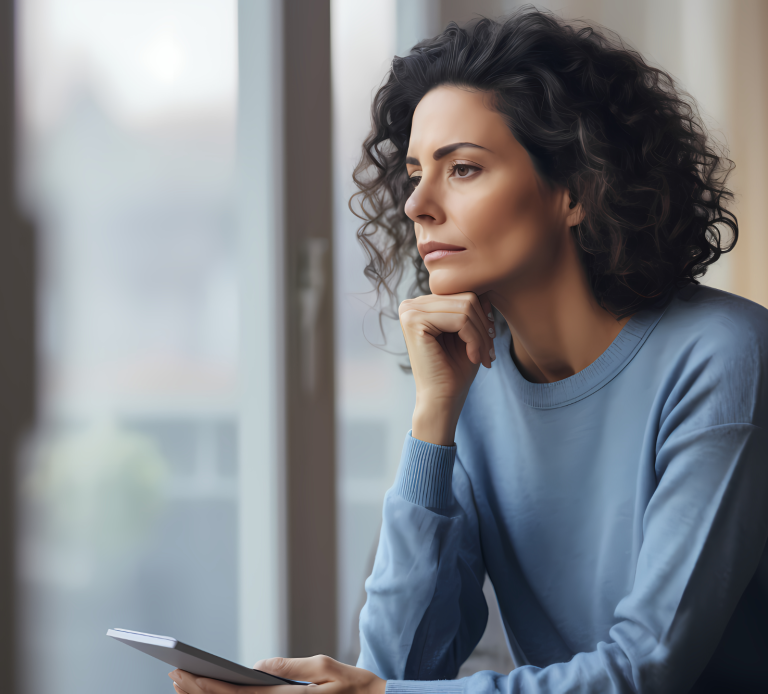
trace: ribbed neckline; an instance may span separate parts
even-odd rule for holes
[[[657,324],[669,304],[662,307],[646,309],[635,314],[631,317],[611,344],[595,361],[581,371],[565,379],[551,383],[533,383],[525,379],[519,371],[510,354],[511,334],[507,329],[497,339],[498,346],[496,350],[499,357],[493,367],[499,366],[515,392],[522,401],[534,408],[547,409],[565,406],[587,397],[602,387],[612,379],[630,362]]]

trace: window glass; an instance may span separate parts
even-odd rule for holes
[[[105,637],[106,629],[116,627],[167,634],[230,658],[237,659],[237,349],[238,341],[237,244],[233,208],[235,125],[237,86],[236,3],[232,0],[20,0],[19,7],[20,194],[39,235],[40,426],[26,451],[20,475],[20,618],[25,692],[171,692],[166,666]]]
[[[396,3],[389,0],[334,0],[332,7],[332,52],[334,123],[335,266],[337,367],[338,529],[339,565],[339,658],[354,664],[359,653],[358,616],[365,599],[364,582],[371,569],[380,527],[383,495],[393,482],[405,434],[409,430],[415,394],[411,376],[399,367],[408,362],[398,322],[385,318],[383,334],[380,329],[371,286],[363,273],[366,260],[355,235],[361,221],[348,210],[349,197],[356,191],[350,176],[360,156],[362,143],[370,128],[370,107],[373,94],[384,78],[396,49]]]

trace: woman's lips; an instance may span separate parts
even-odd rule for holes
[[[437,260],[451,255],[455,255],[464,252],[464,249],[458,250],[439,249],[433,251],[429,253],[424,256],[424,262]]]

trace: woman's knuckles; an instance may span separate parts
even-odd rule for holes
[[[258,661],[254,666],[254,668],[272,674],[279,674],[287,668],[289,664],[289,659],[281,657],[276,657]]]
[[[471,321],[466,315],[454,313],[429,313],[418,311],[410,311],[401,315],[400,322],[405,333],[413,335],[430,335],[435,336],[444,332],[458,332]]]
[[[333,659],[325,655],[319,654],[309,658],[315,666],[321,669],[326,669],[334,662]]]
[[[414,327],[423,323],[422,315],[426,315],[422,312],[413,310],[406,310],[400,314],[400,322],[403,327]]]

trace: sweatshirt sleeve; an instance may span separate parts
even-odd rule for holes
[[[462,680],[451,681],[482,636],[488,617],[487,607],[482,590],[485,572],[480,545],[477,519],[469,481],[456,455],[456,447],[439,446],[415,439],[408,432],[395,484],[385,495],[382,527],[373,570],[365,585],[367,600],[360,617],[361,654],[357,664],[390,681],[386,691],[400,691],[399,686],[409,686],[403,681],[418,680],[418,686],[436,686],[441,692],[462,691]]]
[[[541,668],[525,664],[506,675],[487,671],[449,683],[417,681],[432,672],[449,678],[456,672],[444,659],[441,667],[417,672],[405,666],[376,670],[387,677],[413,681],[388,681],[387,692],[461,691],[470,694],[552,694],[561,692],[602,693],[635,692],[661,694],[689,691],[713,653],[740,598],[761,562],[768,537],[768,431],[749,423],[729,423],[697,429],[679,427],[661,444],[655,461],[659,482],[645,513],[642,540],[633,589],[616,605],[616,621],[606,641],[598,643],[595,651],[577,653],[570,661]],[[431,648],[440,653],[439,641],[417,641],[421,630],[397,629],[408,621],[408,611],[419,605],[417,618],[428,610],[437,595],[433,579],[441,580],[443,556],[454,556],[453,581],[459,584],[461,575],[456,566],[460,557],[434,545],[458,535],[427,533],[403,515],[385,522],[388,537],[399,533],[401,551],[406,542],[429,542],[431,585],[415,587],[419,580],[402,579],[420,595],[415,601],[400,593],[389,605],[400,617],[390,619],[384,638],[405,637],[397,663],[411,663],[405,650]],[[369,610],[364,621],[367,632],[374,633],[380,623]],[[379,640],[376,657],[386,659],[387,643]],[[379,596],[381,613],[387,609],[386,587]],[[404,560],[407,552],[392,551],[392,561]],[[456,648],[454,664],[469,652]],[[415,551],[427,553],[427,544],[411,545]],[[456,627],[452,633],[445,632],[444,646],[459,631]],[[385,587],[374,573],[372,587]],[[370,666],[369,654],[361,658],[362,667]],[[451,611],[449,600],[441,607]]]

